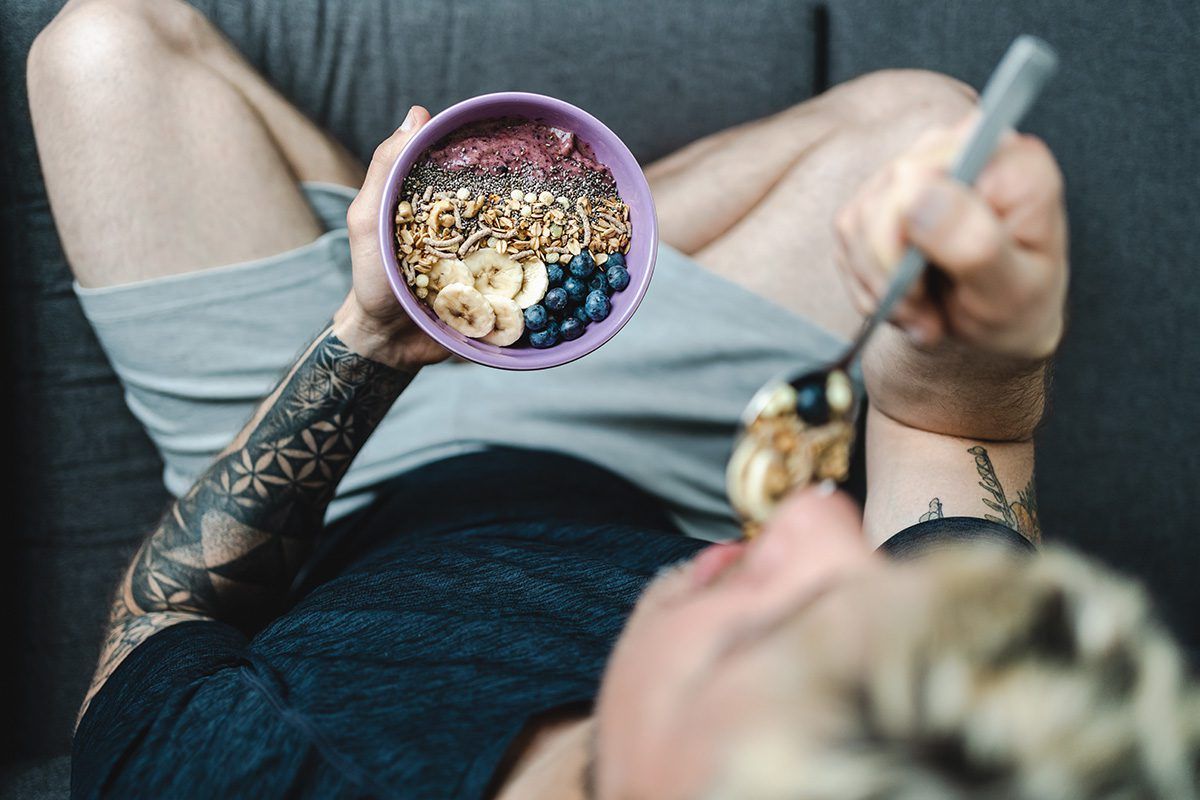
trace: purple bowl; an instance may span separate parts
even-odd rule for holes
[[[459,102],[436,115],[409,140],[390,171],[380,212],[379,231],[383,265],[394,293],[405,311],[423,331],[454,354],[471,361],[493,367],[516,370],[542,369],[569,363],[593,351],[611,339],[631,318],[649,287],[657,252],[658,234],[656,213],[650,190],[642,170],[625,144],[606,126],[590,114],[562,100],[532,93],[504,92],[479,96]],[[612,310],[607,319],[591,323],[579,339],[561,342],[550,349],[537,349],[522,343],[504,348],[465,337],[442,322],[430,308],[412,294],[402,276],[396,256],[395,210],[403,182],[421,154],[442,138],[467,123],[507,116],[529,118],[575,133],[592,148],[597,160],[611,169],[620,197],[629,206],[632,234],[626,260],[631,282],[626,289],[611,296]]]

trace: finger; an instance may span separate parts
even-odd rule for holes
[[[864,317],[872,313],[875,307],[875,300],[856,274],[850,263],[847,247],[844,237],[839,233],[836,238],[838,243],[835,249],[835,259],[839,268],[838,272],[857,312]]]
[[[1003,287],[1009,279],[1007,272],[1011,265],[1011,243],[993,210],[971,189],[949,178],[940,177],[931,180],[904,216],[905,232],[909,241],[921,250],[929,261],[937,266],[956,284],[975,286],[982,289]]]
[[[364,239],[376,225],[379,207],[390,171],[403,147],[409,140],[430,118],[429,112],[422,106],[412,106],[398,129],[375,149],[363,183],[348,213],[347,222],[352,238]]]
[[[857,204],[848,210],[843,219],[843,228],[847,239],[846,260],[860,287],[855,293],[855,302],[865,314],[873,313],[887,291],[905,247],[903,224],[903,211],[934,173],[927,165],[911,162],[895,164],[883,177],[866,188]],[[925,281],[917,281],[890,315],[889,320],[907,332],[914,342],[923,346],[936,344],[944,333],[942,314],[928,293]]]
[[[369,187],[380,193],[394,163],[399,154],[408,141],[430,118],[429,111],[422,106],[416,105],[411,107],[400,127],[387,139],[376,148],[364,182],[364,189]]]
[[[982,173],[976,184],[977,190],[994,209],[1018,243],[1040,251],[1059,251],[1065,249],[1066,231],[1063,210],[1063,176],[1047,144],[1033,135],[1014,135],[1004,142]]]
[[[884,284],[882,267],[878,263],[869,244],[864,217],[865,211],[862,202],[848,208],[845,217],[845,257],[848,273],[857,289],[855,293],[860,310],[865,316],[874,312],[882,293]]]
[[[917,295],[907,297],[898,304],[890,317],[890,321],[905,332],[913,343],[919,347],[927,348],[937,345],[946,335],[946,324],[942,310],[930,295],[923,285],[925,281],[917,281],[923,286],[912,289]]]

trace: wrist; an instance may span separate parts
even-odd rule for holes
[[[408,356],[408,349],[402,325],[407,319],[394,323],[384,322],[365,313],[358,304],[352,292],[333,317],[332,332],[348,348],[359,356],[404,372],[415,373],[421,364],[414,364]]]
[[[1044,414],[1049,360],[1003,357],[985,353],[949,338],[932,349],[918,349],[895,329],[882,330],[863,356],[864,379],[873,408],[902,425],[934,433],[984,441],[1026,441],[1031,439]]]

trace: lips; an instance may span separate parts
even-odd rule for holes
[[[746,548],[746,543],[719,543],[711,545],[700,551],[693,560],[691,571],[692,583],[694,587],[706,586],[713,582],[730,567],[740,559]]]

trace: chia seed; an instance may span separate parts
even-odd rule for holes
[[[402,195],[406,197],[423,193],[426,187],[432,186],[434,193],[445,192],[453,193],[463,186],[475,194],[508,196],[513,189],[539,194],[543,191],[550,191],[555,197],[566,196],[573,201],[581,196],[613,198],[618,197],[615,183],[609,174],[594,170],[568,175],[552,167],[545,178],[536,178],[511,169],[503,173],[465,169],[449,170],[434,164],[424,155],[403,182]]]

